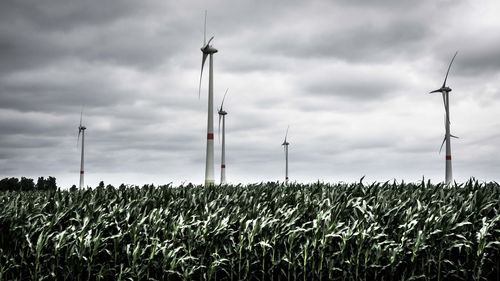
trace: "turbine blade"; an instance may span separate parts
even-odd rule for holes
[[[202,62],[200,75],[199,88],[199,100],[200,98],[201,92],[201,88],[202,76],[205,62],[208,55],[208,54],[203,53],[202,58]]]
[[[289,125],[288,125],[285,136],[284,141],[285,144],[287,140],[288,129],[289,131]]]
[[[455,58],[458,53],[458,50],[453,57],[450,63],[446,74],[445,79],[443,83],[443,86],[441,87],[445,87],[446,85],[447,78],[452,64]]]
[[[205,47],[209,46],[210,42],[214,39],[214,36],[212,36],[206,44]]]
[[[80,119],[80,128],[82,125],[82,119],[83,111],[83,107],[82,107]]]
[[[446,140],[446,136],[445,136],[442,143],[440,148],[439,153],[441,153],[443,146]]]
[[[205,14],[204,29],[204,41],[203,46],[206,46],[206,26],[207,14],[207,10],[205,10]]]
[[[220,110],[222,111],[225,98],[229,88],[227,88],[223,97],[222,104],[221,102]]]
[[[441,89],[439,89],[429,92],[429,94],[433,93],[442,92]]]
[[[458,139],[460,138],[456,136],[450,134],[450,137]]]
[[[221,120],[221,116],[219,113],[219,118],[218,122],[219,120],[218,125],[218,134],[219,144],[220,142],[220,128]]]
[[[78,148],[79,141],[81,132],[81,131],[80,127],[79,130],[78,134],[76,147]]]

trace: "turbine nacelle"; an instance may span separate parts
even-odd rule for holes
[[[217,48],[216,50],[212,45],[207,44],[207,45],[201,48],[201,51],[204,53],[202,54],[210,55],[208,54],[213,54],[218,52]]]
[[[443,87],[439,89],[429,92],[432,93],[437,93],[448,92],[448,93],[452,91],[452,89],[450,87],[446,86],[444,87]]]
[[[221,109],[219,109],[218,114],[223,116],[227,115],[227,112]]]
[[[281,144],[284,146],[288,146],[290,143],[286,141],[285,141]]]

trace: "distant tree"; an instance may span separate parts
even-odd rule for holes
[[[5,179],[0,180],[0,191],[7,191],[11,190],[9,188],[9,184],[8,180],[10,179],[7,178],[3,178]]]
[[[39,190],[46,190],[45,187],[45,181],[44,177],[38,177],[37,183],[36,185],[36,189]]]
[[[5,178],[1,180],[0,181],[0,191],[7,191],[7,179]]]
[[[14,191],[18,191],[22,188],[20,188],[20,183],[18,179],[13,177],[7,180],[7,182],[9,189],[7,190]]]
[[[39,177],[35,186],[34,181],[32,178],[21,177],[21,181],[17,178],[13,177],[11,178],[5,178],[0,181],[0,191],[25,191],[42,190],[40,191],[49,190],[57,190],[56,179],[55,177],[49,177],[48,179],[44,179],[44,177]]]
[[[21,177],[21,179],[19,183],[20,186],[20,190],[25,191],[31,191],[35,190],[35,187],[34,180],[30,178]]]
[[[77,189],[76,185],[72,185],[70,189],[70,192],[74,192],[78,190]]]
[[[55,177],[49,176],[47,180],[45,182],[46,190],[57,190],[56,179]]]
[[[119,189],[123,190],[124,188],[125,190],[126,186],[123,182],[121,185],[120,183]]]
[[[100,181],[100,182],[97,188],[101,188],[104,189],[105,187],[105,185],[103,181]]]
[[[109,184],[107,186],[106,184],[106,189],[115,189],[115,187],[113,185]]]

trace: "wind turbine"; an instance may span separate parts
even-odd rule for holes
[[[284,141],[282,144],[284,146],[285,154],[285,163],[286,161],[285,170],[285,185],[288,185],[288,150],[289,142],[287,142],[287,136],[289,128],[289,127],[288,125],[285,136]]]
[[[210,45],[210,43],[214,38],[213,35],[207,43],[206,40],[206,19],[207,13],[205,10],[204,40],[203,47],[201,48],[202,54],[202,61],[200,77],[199,92],[199,97],[201,92],[201,86],[203,70],[205,62],[208,56],[210,57],[209,64],[209,78],[208,101],[207,139],[206,154],[205,186],[214,185],[214,146],[213,142],[214,138],[213,131],[213,54],[219,51]]]
[[[438,92],[442,93],[445,111],[445,135],[442,143],[440,149],[440,153],[444,145],[446,142],[446,153],[445,160],[446,164],[445,175],[445,184],[447,185],[451,184],[453,180],[452,173],[451,143],[450,137],[458,138],[455,136],[451,135],[450,130],[450,123],[449,100],[449,93],[453,90],[446,85],[447,78],[452,64],[455,58],[458,53],[458,50],[453,57],[450,63],[442,86],[438,89],[429,93],[438,93]]]
[[[78,128],[78,132],[77,145],[78,146],[79,141],[80,137],[80,133],[82,136],[82,140],[81,155],[80,174],[80,180],[79,187],[82,188],[84,187],[84,140],[86,127],[82,125],[82,120],[83,110],[82,108],[80,119],[80,123]]]
[[[227,88],[221,104],[221,105],[218,111],[219,117],[219,128],[218,126],[219,140],[220,138],[220,132],[221,118],[222,120],[222,139],[221,170],[221,177],[220,184],[226,184],[226,172],[225,167],[226,169],[225,156],[225,117],[227,114],[227,112],[223,110],[223,106],[226,94],[227,94],[228,90]]]

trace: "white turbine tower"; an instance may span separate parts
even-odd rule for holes
[[[288,185],[288,179],[289,181],[288,172],[288,150],[289,142],[287,142],[287,136],[289,128],[289,126],[288,125],[285,136],[284,141],[282,144],[284,146],[285,154],[285,185]]]
[[[84,187],[84,149],[85,137],[85,133],[86,127],[82,125],[82,120],[83,110],[82,110],[80,118],[80,123],[78,128],[78,132],[77,145],[77,147],[79,142],[80,136],[81,133],[82,137],[81,156],[80,171],[80,178],[79,187],[82,188]]]
[[[214,149],[213,120],[213,54],[219,51],[210,45],[210,43],[214,38],[213,35],[207,43],[206,40],[206,10],[205,12],[204,39],[204,44],[201,50],[203,54],[202,57],[202,61],[200,78],[199,91],[200,96],[203,70],[206,59],[209,55],[210,58],[209,63],[209,78],[208,101],[207,139],[206,154],[205,184],[207,186],[214,185]]]
[[[218,111],[219,117],[219,128],[218,126],[219,139],[220,141],[220,134],[221,118],[222,120],[222,139],[221,160],[221,178],[220,183],[221,185],[226,184],[226,172],[225,151],[225,117],[227,114],[227,112],[223,110],[223,106],[226,94],[227,94],[228,89],[226,89],[221,105]]]
[[[451,135],[450,130],[450,122],[449,99],[449,93],[453,90],[446,85],[447,78],[452,64],[458,52],[456,52],[451,61],[448,68],[442,87],[429,93],[438,93],[438,92],[442,93],[445,111],[445,134],[440,150],[441,151],[445,142],[446,142],[446,154],[445,159],[446,163],[445,176],[445,184],[447,185],[451,184],[453,180],[452,173],[452,167],[451,146],[450,137],[458,138],[455,136]]]

